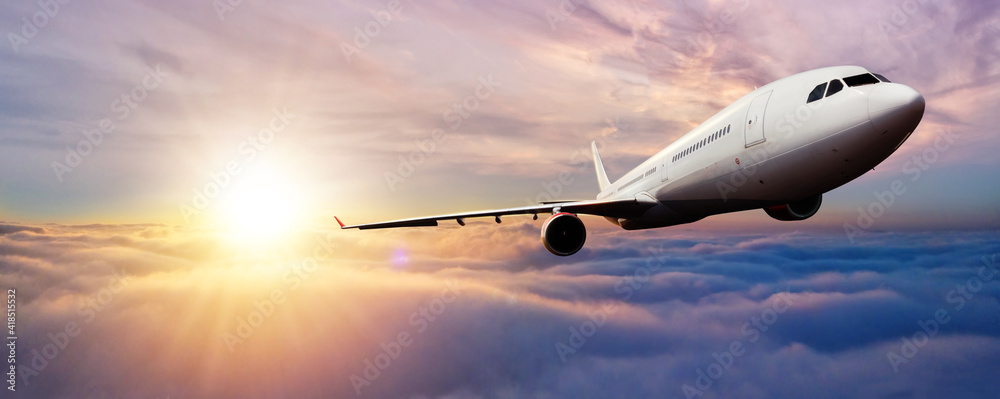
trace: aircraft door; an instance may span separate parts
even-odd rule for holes
[[[750,147],[765,141],[764,128],[764,117],[767,104],[772,91],[768,91],[755,97],[751,103],[744,123],[745,133],[745,147]]]

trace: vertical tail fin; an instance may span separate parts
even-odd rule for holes
[[[603,191],[611,184],[608,178],[599,154],[597,147],[596,142],[592,142],[592,148],[594,161],[597,177],[598,182],[600,190]]]

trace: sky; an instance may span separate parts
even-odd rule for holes
[[[0,7],[0,176],[0,282],[17,293],[17,397],[395,397],[434,398],[599,397],[984,397],[996,392],[1000,337],[996,256],[1000,251],[1000,158],[996,157],[1000,74],[1000,10],[990,1],[909,0],[878,2],[636,1],[193,1],[77,2],[11,0]],[[803,222],[778,222],[757,211],[715,216],[693,224],[646,231],[622,231],[600,218],[586,217],[588,244],[578,255],[557,259],[538,240],[540,222],[518,217],[430,229],[340,232],[333,217],[352,223],[526,205],[549,199],[592,199],[597,193],[589,142],[598,141],[612,181],[756,87],[798,72],[832,65],[859,65],[918,90],[928,102],[922,122],[905,144],[874,170],[826,194],[818,215]],[[876,216],[868,211],[897,179],[907,190]],[[872,222],[856,235],[844,229],[867,216]]]

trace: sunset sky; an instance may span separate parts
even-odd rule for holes
[[[19,373],[17,397],[448,397],[688,397],[698,378],[735,341],[746,349],[699,397],[971,397],[995,395],[1000,364],[1000,268],[1000,156],[1000,8],[992,1],[736,1],[621,2],[581,0],[509,1],[70,1],[9,0],[0,5],[0,169],[0,289],[17,289]],[[717,216],[689,225],[638,232],[622,231],[601,218],[583,217],[589,233],[585,249],[568,259],[551,256],[538,240],[540,221],[517,217],[430,229],[340,232],[333,217],[352,223],[526,205],[549,199],[592,199],[598,192],[590,156],[590,141],[601,141],[603,161],[612,181],[754,88],[798,72],[832,65],[860,65],[918,90],[928,102],[922,122],[903,147],[871,172],[825,195],[820,213],[805,222],[777,222],[759,211]],[[897,179],[907,188],[859,237],[843,231]],[[950,319],[903,364],[890,360],[942,308]],[[80,329],[42,368],[30,363],[69,323]],[[745,326],[767,313],[777,317],[751,344]],[[595,333],[567,355],[573,332],[600,319]],[[364,378],[367,363],[401,348],[376,378]],[[245,338],[238,333],[255,312],[267,313]],[[952,291],[978,280],[979,289],[959,297]]]

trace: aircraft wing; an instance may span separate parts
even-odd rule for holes
[[[405,227],[438,226],[438,221],[449,220],[454,220],[461,225],[465,225],[464,218],[493,217],[499,222],[501,216],[507,215],[552,213],[565,212],[619,218],[637,217],[659,203],[650,194],[642,193],[633,198],[605,200],[572,201],[553,203],[546,203],[538,205],[512,208],[451,214],[356,225],[344,225],[339,219],[335,217],[342,229],[356,228],[360,230]]]

